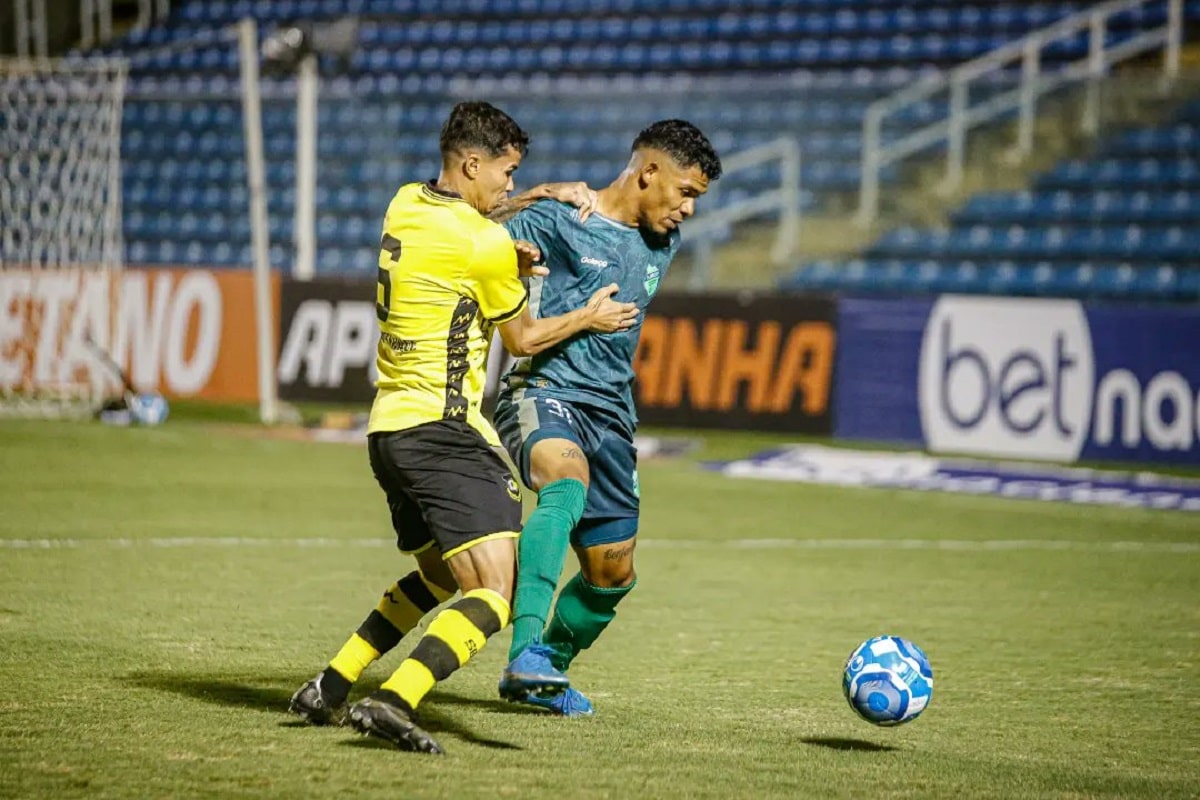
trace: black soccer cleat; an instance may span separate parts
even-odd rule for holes
[[[360,733],[377,737],[390,742],[402,750],[432,754],[444,754],[444,750],[431,736],[414,722],[412,712],[397,704],[394,693],[381,690],[351,705],[348,713],[350,725]]]
[[[322,672],[299,688],[290,700],[289,712],[296,714],[312,725],[341,725],[345,723],[345,699],[336,699],[323,685],[326,674]]]

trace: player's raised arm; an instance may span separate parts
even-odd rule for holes
[[[596,206],[597,194],[583,182],[561,182],[541,184],[503,201],[486,216],[493,221],[500,223],[505,222],[522,210],[537,201],[544,199],[553,199],[573,205],[580,209],[580,221],[586,220]]]

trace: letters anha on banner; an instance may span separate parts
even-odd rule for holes
[[[185,269],[148,269],[110,273],[75,270],[39,271],[7,270],[0,273],[0,386],[8,390],[89,382],[116,383],[96,362],[85,342],[89,338],[109,352],[140,390],[156,390],[178,397],[198,397],[217,400],[254,400],[257,395],[254,348],[252,276],[248,273]]]

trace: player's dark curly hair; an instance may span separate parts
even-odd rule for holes
[[[656,122],[641,131],[635,139],[632,146],[633,152],[645,147],[661,150],[671,156],[681,167],[688,168],[697,164],[703,173],[709,180],[717,180],[722,175],[722,167],[720,159],[709,140],[695,125],[681,119],[668,119]]]
[[[506,113],[486,102],[480,101],[465,101],[457,104],[452,110],[441,130],[439,142],[442,157],[471,148],[485,149],[493,158],[499,156],[510,146],[524,156],[529,146],[529,135]]]

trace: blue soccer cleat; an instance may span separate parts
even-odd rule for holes
[[[546,698],[565,692],[569,687],[569,678],[553,666],[550,660],[553,650],[543,645],[535,643],[528,646],[520,652],[504,670],[498,687],[501,698],[520,702],[530,695],[538,694]]]
[[[591,716],[595,713],[592,704],[588,698],[574,688],[569,688],[564,691],[552,696],[529,694],[525,698],[514,701],[548,710],[552,713],[566,717],[578,717]]]

